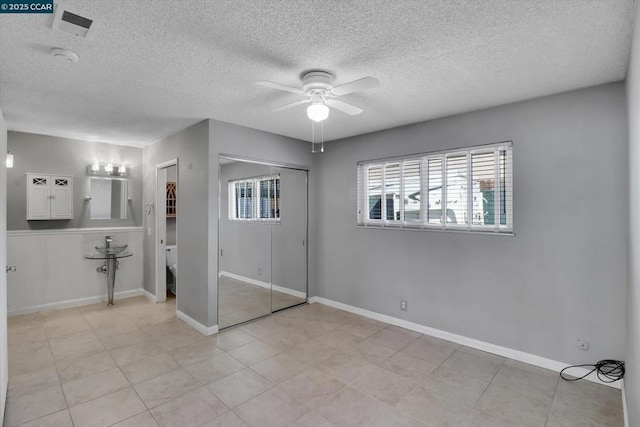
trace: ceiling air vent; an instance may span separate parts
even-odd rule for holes
[[[52,27],[53,29],[68,33],[79,37],[86,38],[88,37],[94,24],[93,20],[76,14],[64,9],[64,7],[58,3],[56,6]]]

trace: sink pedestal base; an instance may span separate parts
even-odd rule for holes
[[[116,262],[117,264],[117,260],[114,256],[106,259],[107,275],[108,301],[108,305],[113,305],[114,292],[116,271],[117,267]]]

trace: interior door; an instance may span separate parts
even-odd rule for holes
[[[156,225],[156,291],[156,298],[157,302],[162,302],[166,301],[166,191],[167,171],[166,167],[158,166],[157,170],[156,207],[156,213],[155,217]]]
[[[4,413],[8,380],[8,374],[7,309],[7,280],[5,272],[0,271],[0,426],[3,422]],[[5,161],[4,155],[7,151],[7,130],[1,110],[0,113],[0,153],[2,154],[0,164],[0,269],[5,268],[7,262],[6,239],[6,217],[7,195],[6,188],[7,178]]]
[[[280,177],[279,207],[280,215],[280,222],[272,225],[271,230],[272,282],[272,311],[277,311],[306,302],[307,296],[307,202],[307,171],[288,168],[272,167],[272,175]]]

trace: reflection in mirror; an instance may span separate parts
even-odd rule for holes
[[[219,167],[220,189],[219,243],[219,265],[218,326],[223,328],[257,318],[271,313],[271,259],[270,246],[271,224],[274,220],[275,211],[268,208],[258,196],[260,178],[270,176],[270,167],[264,165],[221,159]]]
[[[127,190],[127,179],[91,177],[90,180],[90,219],[127,219],[127,203],[128,199]]]
[[[272,283],[272,311],[276,311],[305,302],[307,297],[307,185],[307,171],[301,170],[277,167],[271,167],[271,174],[280,177],[281,196],[280,194],[281,214],[280,223],[271,227]]]

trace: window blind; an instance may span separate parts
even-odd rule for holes
[[[280,221],[280,176],[268,176],[229,181],[228,185],[229,191],[228,197],[229,215],[229,220],[267,221],[276,222]]]
[[[401,158],[363,162],[359,162],[357,174],[358,199],[357,206],[357,224],[365,226],[398,227],[430,229],[480,231],[499,233],[512,233],[513,227],[512,142],[508,141],[502,143],[429,153]]]

